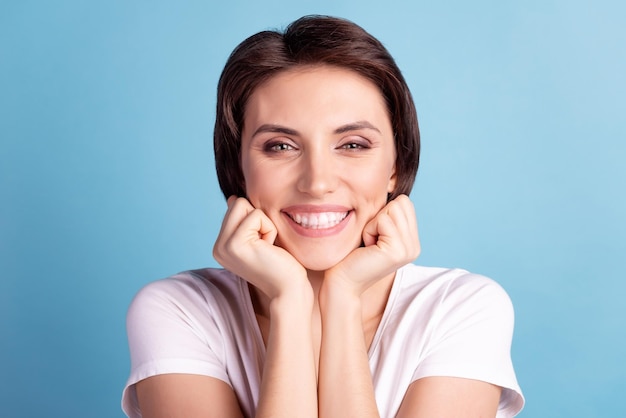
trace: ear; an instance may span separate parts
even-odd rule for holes
[[[392,194],[395,191],[397,183],[397,172],[395,164],[394,166],[391,175],[389,179],[387,190],[388,194]]]

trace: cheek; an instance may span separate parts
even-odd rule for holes
[[[394,168],[394,171],[391,176],[387,183],[387,193],[392,193],[396,190],[397,182],[397,175]]]
[[[258,182],[259,181],[254,180],[250,180],[249,181],[250,177],[243,177],[247,180],[245,181],[246,185],[246,197],[255,208],[259,208],[260,206],[261,198],[264,193],[262,189],[259,188],[263,185]]]
[[[262,196],[264,192],[263,187],[266,182],[263,176],[263,170],[260,170],[257,164],[255,164],[253,159],[244,151],[241,160],[241,164],[244,184],[245,186],[246,197],[254,207],[258,207],[259,200],[259,196]]]
[[[278,192],[276,183],[266,175],[264,177],[262,170],[260,171],[253,171],[245,173],[244,177],[246,182],[246,196],[254,208],[262,209],[267,214],[269,214],[269,209],[273,202],[276,202]]]
[[[374,218],[378,213],[388,202],[390,182],[388,178],[388,173],[379,173],[379,176],[369,176],[363,178],[369,180],[363,182],[363,186],[360,191],[363,201],[366,205],[366,209],[367,213],[366,217],[370,220]]]
[[[394,172],[385,167],[377,170],[369,170],[368,172],[362,173],[362,192],[366,195],[372,197],[384,196],[386,201],[387,194],[394,190],[395,184],[395,179]]]

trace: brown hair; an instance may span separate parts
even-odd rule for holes
[[[397,182],[395,190],[388,198],[392,199],[400,194],[410,194],[419,164],[420,138],[416,112],[410,91],[399,69],[390,54],[379,41],[357,25],[347,20],[325,16],[305,16],[291,23],[284,32],[264,31],[251,36],[238,45],[230,56],[221,75],[218,85],[216,119],[214,133],[214,145],[216,168],[220,186],[226,198],[231,195],[246,196],[245,183],[240,163],[241,133],[243,127],[245,106],[253,91],[261,84],[278,73],[299,66],[330,65],[352,70],[368,79],[380,88],[387,104],[395,137]]]

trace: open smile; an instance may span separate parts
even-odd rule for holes
[[[324,229],[331,228],[337,225],[346,218],[349,212],[323,212],[319,213],[293,213],[295,214],[286,213],[293,221],[304,228],[313,229]]]
[[[288,208],[282,211],[285,216],[289,219],[292,226],[299,234],[307,236],[317,237],[331,235],[342,230],[346,223],[346,220],[353,211],[347,208],[335,206],[331,207],[312,207],[308,206],[302,207],[301,206]]]

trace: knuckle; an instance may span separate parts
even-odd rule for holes
[[[217,261],[219,262],[223,261],[223,255],[218,245],[216,245],[213,247],[212,254],[213,258]]]
[[[233,241],[234,240],[227,240],[223,245],[223,249],[225,253],[232,254],[236,248],[237,247]]]
[[[413,246],[412,247],[411,255],[413,259],[417,258],[421,253],[421,247],[418,242],[418,244]]]

